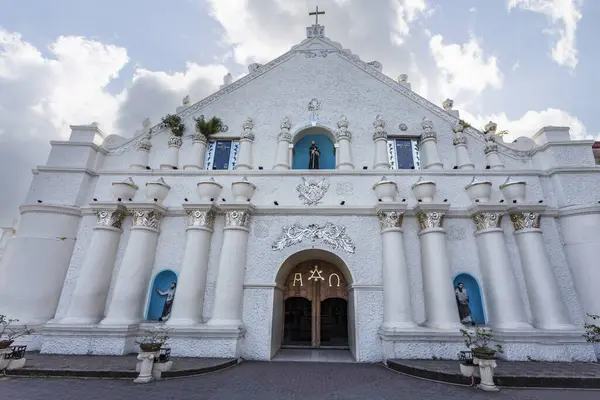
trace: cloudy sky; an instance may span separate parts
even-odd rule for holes
[[[11,223],[29,186],[32,168],[45,162],[49,149],[49,141],[69,138],[69,125],[98,121],[105,132],[132,136],[146,116],[157,123],[162,115],[173,111],[187,93],[194,102],[215,91],[228,71],[238,79],[252,62],[266,63],[305,38],[305,27],[314,21],[306,14],[317,5],[327,13],[319,19],[326,28],[326,35],[367,61],[378,60],[383,64],[383,72],[392,77],[406,72],[414,90],[437,104],[450,96],[464,119],[481,128],[490,118],[514,136],[531,135],[543,125],[568,125],[574,138],[599,137],[600,129],[593,89],[600,87],[600,77],[592,69],[600,62],[597,44],[600,0],[159,0],[0,0],[0,169],[0,227]]]

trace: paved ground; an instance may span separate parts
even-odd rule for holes
[[[600,391],[505,389],[498,393],[486,393],[474,388],[449,385],[422,380],[398,374],[385,368],[380,364],[350,364],[267,362],[246,362],[237,366],[206,375],[168,380],[138,386],[129,380],[64,379],[8,378],[0,381],[0,391],[2,398],[11,399],[46,400],[50,397],[64,400],[135,399],[207,399],[248,400],[255,399],[274,400],[301,399],[305,400],[344,399],[352,400],[417,399],[421,400],[450,399],[499,399],[556,400],[560,399],[595,400],[600,399]]]

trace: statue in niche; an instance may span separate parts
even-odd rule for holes
[[[458,307],[459,315],[461,322],[466,325],[470,324],[474,326],[475,324],[471,317],[471,310],[469,306],[469,298],[467,290],[464,286],[462,282],[458,282],[455,291],[455,295]]]
[[[161,296],[166,296],[166,298],[161,316],[157,319],[160,321],[165,321],[169,319],[175,294],[176,288],[176,283],[172,282],[169,289],[166,291],[161,291],[160,289],[156,289],[157,293]]]
[[[312,141],[312,143],[309,149],[309,165],[308,169],[319,169],[319,166],[320,152],[319,148],[316,146],[315,141]]]

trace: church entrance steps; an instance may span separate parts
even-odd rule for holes
[[[494,380],[497,385],[503,387],[560,388],[600,389],[600,362],[569,362],[507,361],[497,360],[498,365],[494,372]],[[389,368],[405,374],[421,378],[442,382],[457,384],[472,385],[471,378],[464,377],[461,373],[459,367],[459,360],[411,360],[389,359],[386,364]]]
[[[297,348],[287,348],[283,349],[280,349],[272,360],[275,362],[312,362],[335,363],[354,363],[355,361],[350,351],[341,349],[313,349],[307,348],[303,349]]]
[[[137,355],[114,356],[52,355],[33,353],[26,353],[26,363],[24,368],[6,371],[7,376],[52,377],[110,378],[121,378],[134,379],[139,375],[136,371]],[[221,370],[237,364],[242,360],[218,358],[187,358],[171,357],[173,364],[172,370],[162,373],[162,378],[167,378],[199,375]]]

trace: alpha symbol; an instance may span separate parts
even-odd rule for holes
[[[309,281],[312,280],[318,281],[319,279],[324,281],[325,280],[321,274],[322,271],[318,269],[318,267],[319,266],[315,265],[313,270],[308,272],[312,273],[308,279]]]

